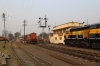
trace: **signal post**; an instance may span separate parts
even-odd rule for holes
[[[45,14],[45,18],[44,18],[39,17],[39,21],[40,20],[38,23],[40,23],[40,26],[38,27],[42,28],[42,40],[44,40],[44,28],[48,27],[47,26],[47,21],[48,17],[47,19]],[[43,19],[45,20],[45,24],[43,25],[44,24],[41,25],[41,20]],[[43,43],[43,42],[42,41],[42,43]]]

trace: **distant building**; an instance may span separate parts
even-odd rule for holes
[[[63,24],[53,27],[53,31],[52,29],[53,33],[53,35],[49,37],[51,38],[49,38],[51,43],[58,44],[64,44],[64,35],[66,30],[68,30],[73,27],[83,26],[83,23],[77,22],[72,22],[74,21]]]

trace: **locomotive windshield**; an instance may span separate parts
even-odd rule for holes
[[[90,33],[89,38],[96,38],[96,34],[91,34]]]
[[[99,23],[98,28],[100,28],[100,24]]]
[[[90,28],[92,29],[93,28],[97,28],[97,25],[91,25]]]

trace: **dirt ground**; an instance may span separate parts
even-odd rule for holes
[[[5,66],[20,66],[20,64],[16,58],[13,54],[10,47],[11,43],[11,41],[6,43],[5,45],[3,41],[1,42],[0,43],[0,51],[4,52],[8,54],[10,58],[8,59],[7,60],[7,65]],[[5,46],[5,48],[2,47]]]
[[[46,49],[35,46],[31,44],[21,44],[21,48],[22,47],[31,53],[44,59],[47,61],[52,63],[56,65],[57,66],[69,66],[71,65],[67,63],[57,59],[55,61],[55,58],[50,56],[50,54],[57,56],[58,55],[68,59],[72,60],[85,66],[96,66],[100,65],[100,63],[92,62],[88,60],[84,60],[83,58],[79,58],[74,56],[69,56],[71,55],[64,54],[57,52]],[[38,49],[38,50],[37,51],[37,49]]]
[[[46,49],[39,47],[36,46],[31,44],[15,43],[15,44],[21,45],[19,46],[21,47],[28,51],[32,54],[41,58],[44,59],[44,60],[49,62],[56,66],[74,66],[74,65],[67,63],[56,58],[50,55],[58,56],[58,55],[68,59],[72,60],[85,66],[100,66],[100,63],[93,62],[86,60],[85,60],[81,58],[76,57],[65,54],[64,54],[57,52]],[[16,58],[13,54],[10,48],[11,42],[10,42],[6,44],[3,43],[5,42],[0,42],[0,51],[4,52],[8,54],[10,58],[8,59],[7,60],[7,66],[21,66],[17,59]],[[5,48],[2,47],[5,46]]]
[[[74,65],[64,62],[53,57],[48,54],[51,52],[47,51],[44,51],[46,50],[40,47],[35,46],[31,44],[27,45],[29,44],[22,44],[19,46],[23,48],[35,56],[37,56],[50,63],[51,63],[56,66],[74,66]]]
[[[23,48],[32,53],[33,54],[34,54],[48,61],[49,62],[54,63],[52,64],[56,64],[56,66],[71,66],[67,64],[69,63],[66,64],[68,65],[64,64],[67,63],[60,60],[56,59],[55,61],[55,58],[50,56],[50,54],[54,55],[52,54],[57,55],[58,55],[66,58],[74,61],[77,63],[81,64],[85,66],[99,66],[100,64],[99,62],[97,63],[93,61],[85,60],[87,59],[80,58],[73,56],[69,56],[71,55],[64,54],[57,52],[46,49],[35,46],[31,44],[26,44],[24,45],[25,44],[21,44]],[[37,49],[38,49],[38,50],[37,51]]]

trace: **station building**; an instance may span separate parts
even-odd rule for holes
[[[63,24],[53,27],[53,31],[52,29],[53,33],[53,35],[49,37],[51,43],[58,44],[64,44],[64,35],[66,31],[67,30],[68,30],[73,27],[83,26],[83,23],[85,22],[79,23],[81,22],[72,22],[74,21]]]

